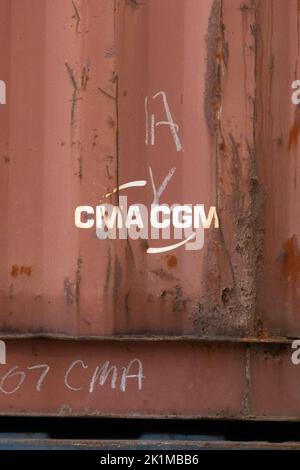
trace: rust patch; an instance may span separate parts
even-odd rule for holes
[[[78,256],[75,277],[75,282],[72,282],[69,277],[66,277],[64,281],[64,296],[67,304],[73,304],[75,301],[78,307],[79,304],[80,292],[80,285],[82,277],[81,276],[81,270],[83,261],[81,256]]]
[[[78,176],[79,180],[83,179],[82,178],[83,165],[82,160],[82,155],[80,151],[80,154],[78,158],[77,159],[78,169],[76,173],[73,174],[76,176]]]
[[[257,338],[264,339],[269,337],[269,334],[265,326],[264,325],[263,321],[261,318],[257,318],[256,325],[256,334]]]
[[[19,273],[19,266],[15,265],[13,265],[11,271],[11,276],[13,277],[17,277]]]
[[[228,47],[224,39],[224,26],[222,22],[222,5],[220,0],[214,0],[210,17],[209,19],[208,32],[206,39],[207,47],[207,66],[205,84],[205,101],[204,110],[209,131],[213,134],[218,126],[218,117],[221,107],[222,97],[220,75],[222,68],[226,68],[228,57]]]
[[[166,290],[161,291],[160,296],[160,298],[171,302],[172,306],[172,311],[176,313],[181,313],[186,310],[187,303],[189,299],[184,295],[182,287],[179,285],[175,285],[173,288]]]
[[[231,288],[230,288],[227,287],[222,290],[222,296],[221,294],[222,301],[224,306],[228,305],[231,300],[232,296],[234,292],[235,291]]]
[[[177,257],[174,255],[167,255],[167,257],[166,258],[168,267],[173,268],[177,266],[178,262]]]
[[[300,130],[300,105],[297,105],[295,108],[294,124],[290,130],[288,147],[289,151],[293,150],[291,149],[297,147],[298,142],[298,138]]]
[[[257,174],[256,161],[256,144],[255,125],[257,100],[255,83],[257,54],[257,42],[256,7],[254,2],[241,5],[244,41],[247,46],[242,52],[243,56],[241,61],[234,48],[231,55],[232,31],[227,33],[222,2],[214,1],[210,17],[207,40],[207,66],[205,96],[205,113],[207,125],[212,137],[212,153],[215,157],[216,205],[220,220],[220,230],[209,237],[205,265],[206,274],[205,285],[206,294],[201,297],[189,317],[190,321],[198,326],[199,333],[238,334],[246,335],[254,333],[256,319],[256,307],[258,276],[262,267],[264,229],[263,224],[263,214],[264,194]],[[243,68],[240,94],[248,97],[242,105],[245,122],[231,122],[228,118],[228,100],[222,100],[225,92],[230,98],[232,91],[224,87],[236,69],[236,64]]]
[[[22,275],[31,276],[32,272],[32,267],[30,266],[23,266],[25,265],[20,266],[16,265],[12,265],[11,272],[11,276],[13,277],[17,277],[18,275]]]
[[[284,279],[288,281],[297,279],[300,272],[300,253],[297,239],[296,235],[294,235],[285,242],[283,247],[282,266],[282,275]]]

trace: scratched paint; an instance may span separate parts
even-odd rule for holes
[[[248,342],[240,343],[180,341],[83,341],[27,339],[23,340],[6,340],[7,360],[0,370],[0,414],[9,415],[151,417],[182,417],[258,419],[288,419],[299,420],[299,397],[300,377],[298,369],[291,361],[292,347],[288,342],[279,344],[266,341],[259,344]]]
[[[299,229],[299,146],[298,141],[299,119],[299,109],[291,101],[291,83],[299,77],[299,2],[291,0],[287,3],[281,2],[261,2],[257,14],[257,22],[266,26],[257,32],[257,88],[261,91],[257,96],[257,119],[255,129],[257,141],[258,169],[264,195],[264,227],[265,235],[262,270],[259,280],[258,311],[267,334],[280,334],[290,336],[298,336],[300,331],[299,308],[299,255],[298,251]],[[286,96],[285,87],[289,92],[289,100]]]
[[[150,0],[133,5],[129,2],[96,2],[60,0],[26,0],[22,2],[1,0],[1,77],[8,85],[8,104],[0,108],[2,165],[1,178],[1,212],[5,229],[1,241],[1,327],[3,331],[59,333],[74,335],[157,334],[182,334],[244,336],[264,334],[295,333],[299,327],[297,316],[299,287],[297,243],[299,228],[296,205],[290,201],[298,201],[298,107],[291,103],[287,90],[298,76],[298,2],[290,0],[288,10],[284,1],[191,1],[173,0]],[[73,218],[74,208],[85,202],[94,207],[105,199],[115,205],[119,200],[119,193],[128,196],[128,203],[204,204],[217,207],[221,229],[206,231],[203,250],[187,251],[175,240],[174,259],[167,253],[154,253],[162,241],[136,240],[98,240],[95,233],[76,230]],[[137,182],[136,187],[125,187],[129,182]]]
[[[6,85],[5,105],[0,104],[0,208],[3,226],[0,241],[0,327],[2,334],[85,338],[86,342],[68,344],[23,341],[8,349],[8,361],[1,373],[0,411],[60,414],[169,415],[219,417],[298,417],[298,369],[289,363],[285,337],[300,335],[299,305],[300,260],[299,249],[299,108],[290,100],[292,82],[300,78],[299,53],[299,0],[145,0],[140,2],[81,0],[0,0],[0,78]],[[171,253],[148,254],[149,240],[98,240],[94,232],[78,231],[73,220],[74,209],[85,202],[95,208],[105,196],[116,206],[125,192],[130,203],[200,203],[217,208],[221,230],[208,232],[202,250],[188,252],[181,246]],[[122,335],[157,336],[158,343],[121,346],[87,341]],[[211,341],[210,346],[168,345],[160,339],[187,336]],[[130,365],[141,366],[131,379],[124,373]],[[163,399],[157,405],[157,388],[161,385]],[[271,351],[259,343],[271,340]],[[138,186],[126,187],[127,182],[144,182]],[[99,407],[96,388],[102,399]]]

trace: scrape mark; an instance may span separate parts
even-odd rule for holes
[[[111,251],[111,247],[109,247],[108,250],[108,259],[107,264],[105,281],[104,286],[104,292],[106,293],[108,291],[110,280],[112,268],[112,260]]]
[[[112,95],[103,89],[104,88],[98,87],[98,90],[108,98],[113,100],[116,101],[116,97]]]
[[[67,276],[64,281],[64,295],[65,299],[68,304],[73,304],[74,300],[74,296],[72,286],[72,284],[69,278]]]
[[[81,278],[81,273],[82,263],[83,261],[81,256],[78,256],[77,261],[75,277],[75,281],[73,284],[69,277],[66,277],[64,281],[64,295],[65,299],[68,304],[73,304],[75,301],[78,308],[80,296],[80,285],[82,277]]]
[[[77,97],[79,90],[79,89],[76,81],[74,72],[67,62],[65,62],[65,64],[68,74],[69,78],[73,88],[73,92],[71,102],[72,100],[71,113],[71,126],[73,129],[74,123],[75,112],[76,106]]]
[[[76,33],[80,32],[79,31],[79,27],[81,19],[78,8],[75,3],[74,0],[72,0],[72,3],[74,10],[75,13],[74,14],[72,17],[72,19],[76,19]]]
[[[77,261],[77,267],[75,277],[75,287],[76,299],[76,303],[79,304],[80,294],[80,288],[81,278],[82,280],[81,272],[83,261],[82,257],[80,256],[78,256]]]
[[[82,177],[82,158],[81,153],[80,155],[77,159],[78,163],[78,172],[76,174],[81,181]]]
[[[115,257],[114,264],[114,274],[113,293],[116,299],[122,279],[122,271],[121,264],[118,258],[119,257]]]
[[[81,88],[82,90],[86,90],[87,84],[90,78],[89,74],[91,69],[91,68],[90,64],[89,59],[86,64],[83,66],[81,78]]]
[[[177,280],[178,282],[178,278],[174,277],[173,275],[162,269],[158,269],[150,271],[155,275],[161,279],[171,281]]]
[[[251,406],[250,400],[251,382],[251,351],[249,346],[247,346],[246,353],[245,377],[245,388],[243,398],[243,414],[247,416],[249,415]]]

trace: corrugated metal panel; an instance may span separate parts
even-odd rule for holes
[[[99,90],[103,89],[109,95],[115,93],[114,25],[115,14],[113,1],[91,1],[75,2],[63,0],[45,1],[11,1],[2,0],[0,4],[1,12],[1,29],[5,39],[1,44],[1,56],[7,60],[1,62],[1,71],[8,84],[8,105],[1,108],[1,136],[2,170],[1,196],[3,232],[1,242],[1,331],[61,331],[70,333],[110,331],[111,310],[103,294],[108,253],[108,244],[102,244],[90,233],[79,233],[74,224],[74,210],[77,205],[88,202],[94,205],[111,182],[107,172],[116,175],[115,124],[115,101]]]
[[[4,414],[29,414],[221,417],[299,419],[298,370],[290,361],[289,337],[299,334],[299,252],[298,248],[299,220],[297,212],[299,166],[297,161],[299,124],[298,107],[290,103],[291,83],[297,78],[299,54],[299,2],[295,0],[249,0],[243,4],[236,0],[0,0],[0,76],[7,84],[7,105],[0,106],[0,199],[3,231],[0,242],[0,331],[8,340],[7,364],[0,369],[0,411]],[[128,203],[144,203],[149,207],[154,198],[151,175],[157,188],[167,183],[159,202],[216,206],[221,228],[206,230],[203,250],[187,251],[182,247],[169,253],[147,254],[147,248],[158,245],[154,240],[98,240],[94,229],[80,231],[74,224],[74,209],[80,205],[94,206],[106,200],[118,205],[121,191],[104,198],[118,186],[133,180],[147,180],[146,188],[129,188]],[[167,125],[154,125],[165,120],[164,92],[178,132],[177,141]],[[142,366],[145,376],[128,379],[130,394],[123,390],[129,368]],[[139,335],[158,342],[129,342]],[[124,335],[128,342],[99,341]],[[76,382],[70,387],[64,382],[70,371]],[[82,341],[54,341],[63,337]],[[39,340],[40,336],[53,336],[53,340]],[[102,395],[93,392],[96,384]]]
[[[298,245],[299,233],[299,152],[298,143],[299,121],[299,107],[291,103],[291,83],[299,77],[299,65],[300,29],[299,22],[300,6],[298,1],[291,0],[287,2],[279,1],[260,2],[257,17],[259,28],[257,32],[257,120],[255,129],[257,142],[256,147],[264,196],[264,245],[260,292],[257,309],[265,333],[296,337],[300,334],[299,300],[299,250]]]
[[[7,365],[0,365],[0,414],[20,415],[97,416],[130,417],[160,417],[266,419],[299,419],[300,398],[298,392],[300,383],[298,368],[292,364],[289,344],[241,343],[163,340],[159,341],[74,341],[26,339],[7,341]]]
[[[254,195],[252,184],[256,177],[254,148],[255,40],[251,26],[255,21],[254,8],[240,9],[239,1],[221,3],[217,1],[152,1],[143,2],[83,1],[3,2],[1,6],[7,31],[2,53],[7,59],[4,75],[9,78],[9,106],[3,107],[1,117],[6,133],[2,138],[3,166],[2,200],[6,231],[2,241],[2,331],[58,332],[72,334],[157,333],[179,333],[245,335],[253,332],[255,313],[257,260],[260,253],[260,232],[257,226],[259,185]],[[75,207],[82,204],[96,205],[105,194],[120,184],[135,180],[148,180],[148,187],[128,190],[129,203],[146,203],[148,208],[153,199],[149,168],[150,166],[157,189],[170,171],[174,173],[161,198],[160,203],[205,204],[206,208],[217,205],[221,220],[221,229],[206,230],[204,250],[188,251],[182,248],[168,254],[150,255],[145,252],[149,242],[136,240],[98,240],[94,230],[80,231],[75,227],[73,217]],[[179,128],[180,145],[176,145],[168,126],[157,127],[155,145],[145,145],[145,97],[148,101],[149,115],[154,114],[156,121],[166,119],[161,96],[152,98],[162,90],[166,95],[173,117]],[[245,49],[236,46],[240,40]]]

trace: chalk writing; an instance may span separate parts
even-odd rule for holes
[[[164,91],[160,91],[151,97],[154,99],[161,97],[162,99],[164,109],[167,119],[166,121],[155,121],[155,116],[152,112],[150,119],[150,145],[155,145],[155,131],[157,127],[162,126],[168,126],[170,129],[176,148],[177,152],[183,151],[183,148],[179,136],[179,128],[178,124],[174,122],[168,102],[166,94]],[[146,129],[145,144],[149,146],[149,123],[148,100],[148,96],[145,99],[145,107]]]
[[[154,197],[152,205],[153,204],[157,204],[159,203],[159,199],[166,188],[169,182],[177,169],[174,167],[169,171],[158,190],[156,188],[152,170],[150,166],[149,169],[150,178]]]
[[[112,389],[118,389],[122,392],[126,392],[128,381],[135,382],[138,391],[142,390],[143,384],[145,377],[143,373],[143,364],[139,359],[134,358],[125,366],[119,367],[110,363],[110,361],[106,361],[92,369],[90,366],[80,359],[75,360],[67,367],[62,380],[66,389],[72,392],[77,392],[84,390],[91,394],[96,390],[99,385],[101,387],[107,384]],[[18,364],[12,367],[1,377],[0,384],[0,393],[10,395],[15,393],[20,390],[25,381],[30,379],[30,383],[32,383],[32,371],[39,371],[38,377],[34,383],[34,388],[36,392],[41,392],[47,384],[47,376],[51,373],[55,373],[55,368],[47,364],[34,364],[20,370]],[[87,374],[82,374],[83,370],[87,370]]]

